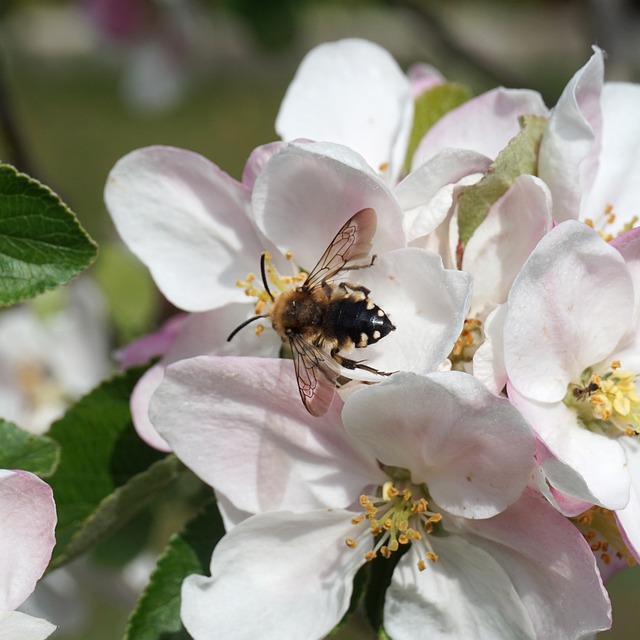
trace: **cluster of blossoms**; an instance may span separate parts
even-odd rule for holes
[[[640,86],[603,83],[603,53],[598,49],[572,79],[551,111],[536,92],[498,88],[446,113],[425,133],[407,163],[415,106],[423,95],[447,84],[436,71],[422,64],[404,74],[386,51],[367,41],[347,40],[316,47],[304,60],[285,97],[275,125],[281,140],[255,149],[239,183],[200,155],[166,146],[140,149],[119,160],[109,177],[105,198],[120,235],[151,271],[164,296],[185,312],[125,352],[125,365],[160,355],[135,389],[131,408],[139,435],[154,447],[173,452],[215,491],[227,533],[214,549],[210,576],[189,575],[182,588],[182,620],[194,638],[323,638],[339,623],[352,604],[355,574],[391,563],[381,619],[391,638],[578,638],[611,627],[610,603],[602,581],[640,558],[640,399],[635,378],[640,370],[640,231],[634,229],[640,197],[636,184]],[[343,384],[324,417],[311,417],[300,401],[292,363],[278,357],[283,343],[275,331],[242,331],[228,343],[230,330],[271,303],[245,296],[263,251],[271,256],[269,274],[289,272],[277,288],[296,287],[300,271],[309,272],[345,220],[364,207],[376,210],[375,264],[352,275],[390,317],[397,330],[360,352],[370,367],[394,374]],[[542,123],[529,166],[516,153],[528,123]],[[478,212],[477,199],[486,204],[470,228],[470,207]]]

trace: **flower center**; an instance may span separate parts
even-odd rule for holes
[[[352,524],[356,526],[368,520],[368,528],[364,528],[357,538],[348,538],[344,541],[351,548],[356,548],[359,539],[371,534],[376,541],[373,549],[364,554],[365,560],[370,561],[380,555],[387,559],[403,545],[411,544],[418,557],[417,564],[420,571],[426,569],[426,561],[436,562],[438,558],[426,536],[441,528],[437,525],[442,519],[442,514],[429,510],[429,504],[422,488],[403,483],[396,486],[393,481],[388,481],[382,487],[380,496],[360,495],[360,503],[365,511],[352,519]]]
[[[629,567],[635,566],[637,563],[627,547],[621,535],[612,511],[598,506],[594,506],[573,519],[577,527],[586,539],[595,555],[599,557],[604,565],[608,565],[615,559],[624,560]]]
[[[582,424],[589,429],[612,436],[625,435],[629,436],[640,435],[640,397],[637,392],[635,372],[621,369],[620,361],[614,361],[607,372],[601,374],[593,373],[590,368],[584,371],[579,384],[570,383],[564,401],[567,406],[575,409]]]
[[[604,211],[594,218],[586,218],[584,222],[598,232],[605,241],[609,242],[619,235],[633,228],[639,219],[638,216],[634,216],[618,231],[614,235],[611,231],[611,227],[616,221],[617,215],[614,211],[612,204],[607,204]]]
[[[452,365],[452,369],[464,371],[464,365],[472,361],[476,351],[482,343],[484,339],[481,320],[473,318],[467,318],[464,323],[462,331],[449,356]]]

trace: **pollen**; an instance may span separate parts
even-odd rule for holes
[[[397,486],[393,481],[388,481],[381,488],[379,496],[361,495],[359,502],[365,511],[352,519],[352,524],[357,526],[368,520],[369,528],[362,531],[362,536],[371,535],[375,540],[374,548],[363,555],[367,561],[372,560],[379,555],[387,559],[400,549],[410,544],[417,556],[417,565],[422,572],[428,562],[436,562],[438,558],[425,534],[430,534],[442,519],[442,514],[429,510],[429,503],[423,495],[413,496],[417,493],[422,493],[422,487]],[[357,546],[356,539],[349,537],[345,541],[348,547],[353,548]]]
[[[481,321],[475,318],[467,318],[464,323],[462,331],[449,356],[453,369],[458,370],[464,370],[465,363],[471,362],[476,351],[482,343],[484,338]]]
[[[608,203],[600,214],[597,214],[595,218],[588,218],[584,220],[585,224],[596,230],[605,241],[609,242],[616,237],[633,228],[639,220],[638,216],[633,216],[614,234],[609,227],[613,225],[619,217],[614,210],[613,204]]]
[[[575,409],[582,424],[589,429],[612,436],[640,436],[640,397],[637,392],[636,373],[632,371],[623,369],[619,359],[610,363],[609,369],[601,374],[595,373],[588,369],[583,373],[580,384],[570,384],[565,400],[566,405]]]
[[[605,565],[609,565],[616,559],[631,567],[636,565],[636,561],[626,545],[620,532],[613,512],[599,506],[594,506],[572,519],[590,546],[593,552]]]

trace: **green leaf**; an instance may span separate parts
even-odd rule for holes
[[[148,447],[138,436],[131,421],[129,406],[131,392],[144,369],[140,368],[120,374],[101,385],[70,408],[62,418],[53,424],[48,435],[61,445],[61,459],[56,471],[49,481],[53,489],[58,511],[57,543],[52,566],[57,566],[82,552],[137,513],[151,497],[175,479],[180,467],[176,460]]]
[[[0,165],[0,305],[8,305],[37,295],[44,291],[66,283],[91,263],[97,254],[97,247],[82,228],[69,208],[48,188],[8,165]]]
[[[164,553],[160,558],[147,586],[130,618],[123,640],[186,640],[190,638],[182,626],[180,618],[180,591],[182,582],[187,575],[194,574],[209,575],[210,558],[214,547],[224,534],[224,528],[215,504],[211,502],[202,513],[189,523],[183,533],[174,535]]]
[[[409,172],[412,158],[421,140],[428,131],[442,116],[470,99],[472,93],[468,87],[455,83],[442,83],[426,91],[417,98],[414,105],[414,120],[409,142],[405,164],[405,171]]]
[[[51,475],[59,463],[60,455],[60,448],[58,444],[47,436],[31,434],[19,428],[13,424],[0,419],[0,469],[19,469],[31,472],[45,478]]]
[[[484,219],[493,203],[505,193],[517,176],[525,174],[536,175],[538,154],[540,144],[547,120],[541,116],[523,116],[520,120],[522,129],[499,154],[484,177],[478,182],[465,188],[458,199],[458,223],[460,240],[464,246]]]

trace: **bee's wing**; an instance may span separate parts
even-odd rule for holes
[[[310,290],[333,277],[350,262],[366,258],[371,251],[371,242],[376,230],[377,218],[374,208],[366,208],[359,211],[350,218],[338,232],[316,265],[309,274],[303,285],[305,289]]]
[[[294,364],[297,382],[301,398],[308,412],[314,416],[321,416],[326,413],[334,397],[336,382],[340,370],[338,365],[319,348],[308,342],[298,335],[289,338]]]

